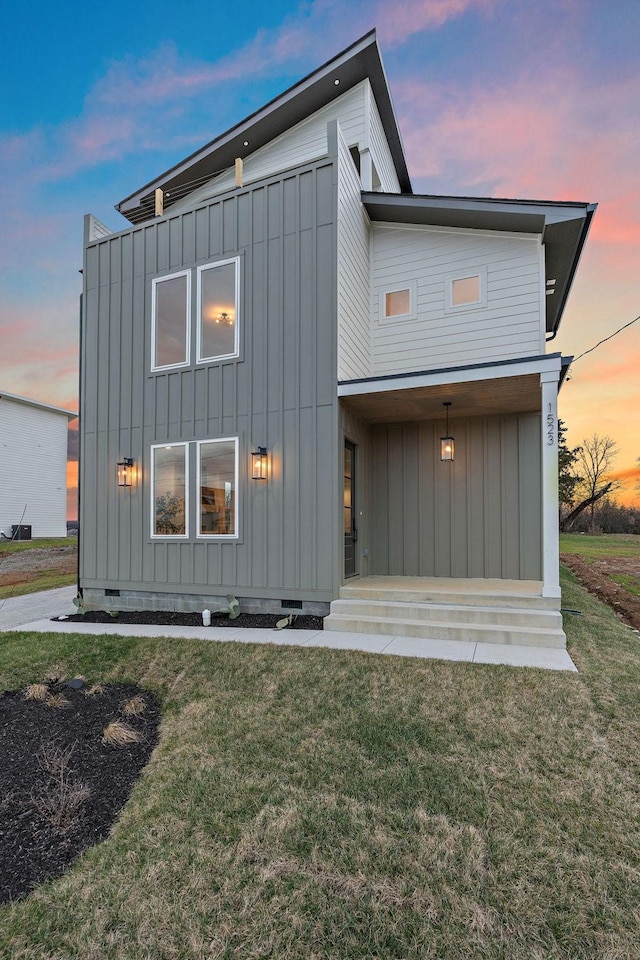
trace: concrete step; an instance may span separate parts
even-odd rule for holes
[[[437,621],[428,621],[405,618],[395,619],[365,615],[357,617],[353,615],[343,616],[332,612],[324,621],[324,630],[412,637],[434,640],[452,640],[499,644],[507,644],[564,649],[566,645],[566,639],[562,630],[543,627],[526,628],[521,626],[489,624],[475,624],[467,622]]]
[[[370,617],[394,620],[409,620],[425,622],[450,622],[465,623],[479,627],[484,625],[497,626],[513,626],[531,629],[539,628],[562,629],[562,617],[559,611],[535,607],[494,606],[453,603],[418,602],[346,598],[341,598],[331,603],[331,614],[345,618],[352,617],[359,619]]]
[[[352,599],[397,602],[410,602],[444,604],[460,604],[466,606],[516,607],[523,609],[535,609],[558,610],[560,605],[558,598],[548,598],[530,591],[506,590],[492,592],[488,589],[473,588],[472,581],[467,586],[456,589],[442,589],[435,585],[414,587],[401,585],[380,587],[368,584],[366,579],[339,588],[339,599]]]

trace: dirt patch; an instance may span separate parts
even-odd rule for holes
[[[591,593],[614,610],[622,620],[637,630],[640,630],[640,597],[635,596],[613,580],[614,576],[629,577],[640,581],[640,560],[633,558],[600,558],[587,560],[579,555],[562,553],[560,559],[571,571],[579,582]]]
[[[0,555],[0,586],[11,586],[29,582],[36,578],[33,574],[41,574],[45,571],[54,575],[75,574],[77,567],[77,544],[74,542],[68,545],[46,548],[37,548]]]
[[[160,708],[154,695],[133,685],[110,685],[98,689],[85,682],[77,689],[55,679],[29,688],[35,699],[27,699],[24,691],[6,691],[0,698],[0,903],[24,896],[45,879],[59,875],[83,851],[105,837],[130,794],[157,741]],[[104,729],[116,721],[125,722],[136,738],[121,747],[102,741]],[[126,710],[133,703],[136,709]]]

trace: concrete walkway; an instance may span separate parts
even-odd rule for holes
[[[467,641],[427,640],[416,638],[328,631],[296,630],[277,631],[265,629],[159,626],[154,625],[73,623],[51,621],[51,617],[74,613],[72,598],[77,594],[74,586],[8,599],[0,610],[0,632],[13,630],[61,633],[80,633],[92,635],[115,635],[137,637],[160,637],[302,646],[352,650],[411,657],[540,668],[576,672],[576,668],[566,650]]]
[[[73,585],[56,589],[0,600],[0,632],[20,627],[22,624],[37,620],[48,619],[52,617],[76,612],[71,600],[77,595],[77,587]]]

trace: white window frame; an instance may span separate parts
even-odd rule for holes
[[[197,519],[196,538],[203,540],[226,541],[239,540],[240,532],[239,460],[239,436],[225,436],[196,441],[197,452],[196,459],[197,512]],[[205,444],[227,442],[234,441],[235,468],[234,473],[235,505],[235,532],[230,534],[201,533],[202,519],[201,478],[201,447]]]
[[[455,313],[478,310],[486,308],[487,304],[487,266],[480,266],[454,272],[446,275],[445,280],[445,313]],[[456,280],[470,279],[477,277],[479,281],[479,296],[478,300],[458,305],[453,305],[453,285]]]
[[[189,445],[186,441],[154,444],[150,446],[150,529],[151,539],[158,540],[186,540],[190,538],[189,516],[190,508]],[[155,533],[155,502],[156,498],[155,487],[155,450],[169,448],[172,447],[182,447],[184,451],[185,473],[185,534],[165,534]]]
[[[191,271],[187,269],[157,277],[152,280],[151,299],[151,372],[185,368],[191,364]],[[156,365],[155,361],[156,355],[156,332],[157,320],[156,316],[157,298],[157,284],[177,278],[182,276],[186,277],[185,327],[186,359],[175,364]]]
[[[381,323],[390,324],[408,320],[413,320],[417,319],[417,281],[415,279],[386,285],[380,289],[379,300],[379,318]],[[409,290],[410,309],[407,313],[390,316],[386,316],[386,295],[390,293],[401,292],[399,291]]]
[[[197,267],[197,297],[196,314],[197,336],[196,363],[210,363],[239,357],[239,331],[241,319],[240,290],[240,268],[241,258],[238,256],[209,262]],[[213,357],[202,357],[202,317],[201,313],[202,279],[202,273],[207,270],[214,269],[231,263],[235,265],[235,311],[234,352]]]

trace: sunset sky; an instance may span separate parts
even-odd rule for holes
[[[83,215],[89,211],[115,230],[128,226],[113,204],[240,120],[376,25],[416,193],[587,201],[599,204],[558,338],[548,348],[577,356],[640,314],[640,1],[632,0],[316,0],[223,5],[210,2],[112,2],[89,8],[76,2],[43,3],[36,0],[5,21],[0,44],[0,77],[4,96],[0,119],[0,389],[77,410],[78,317]],[[572,446],[594,432],[612,435],[621,450],[615,468],[628,484],[622,502],[640,500],[633,488],[639,477],[640,321],[576,364],[559,398]]]

